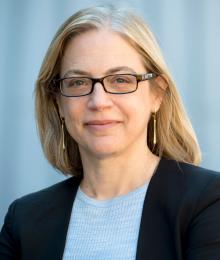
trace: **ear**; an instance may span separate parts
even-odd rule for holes
[[[166,75],[164,74],[160,74],[162,75],[158,75],[155,79],[155,82],[157,86],[158,86],[163,90],[165,91],[167,89],[168,85],[168,79]]]
[[[155,92],[155,97],[153,109],[152,113],[153,112],[158,111],[163,100],[163,97],[166,90],[168,86],[168,80],[166,76],[167,75],[161,74],[163,75],[160,75],[155,78],[155,82],[154,84],[158,87],[156,91]]]

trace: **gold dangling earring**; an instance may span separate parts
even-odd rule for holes
[[[157,140],[156,127],[157,127],[156,124],[156,108],[155,111],[153,114],[153,144],[155,148],[156,142],[157,144]]]
[[[62,137],[62,149],[65,150],[66,149],[65,142],[64,126],[64,119],[65,118],[61,117],[61,123]]]

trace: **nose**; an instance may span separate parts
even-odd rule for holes
[[[92,93],[88,96],[89,98],[88,103],[88,107],[93,110],[102,110],[108,108],[112,106],[112,101],[109,93],[105,92],[103,85],[99,82],[98,82],[94,84],[94,88]]]

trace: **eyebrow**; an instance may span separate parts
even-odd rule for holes
[[[128,73],[137,74],[135,70],[127,66],[118,66],[120,67],[115,67],[107,70],[105,73],[106,75],[115,73],[120,72],[124,72]],[[88,72],[78,69],[71,69],[69,70],[65,73],[63,77],[67,77],[72,76],[76,74],[82,76],[80,75],[85,76],[90,76],[92,75]]]

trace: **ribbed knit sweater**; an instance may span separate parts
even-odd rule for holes
[[[110,260],[119,259],[134,260],[136,256],[137,243],[142,212],[143,204],[148,185],[146,182],[145,184],[126,194],[122,195],[106,200],[97,200],[86,195],[79,186],[73,206],[69,225],[64,253],[63,260]]]

